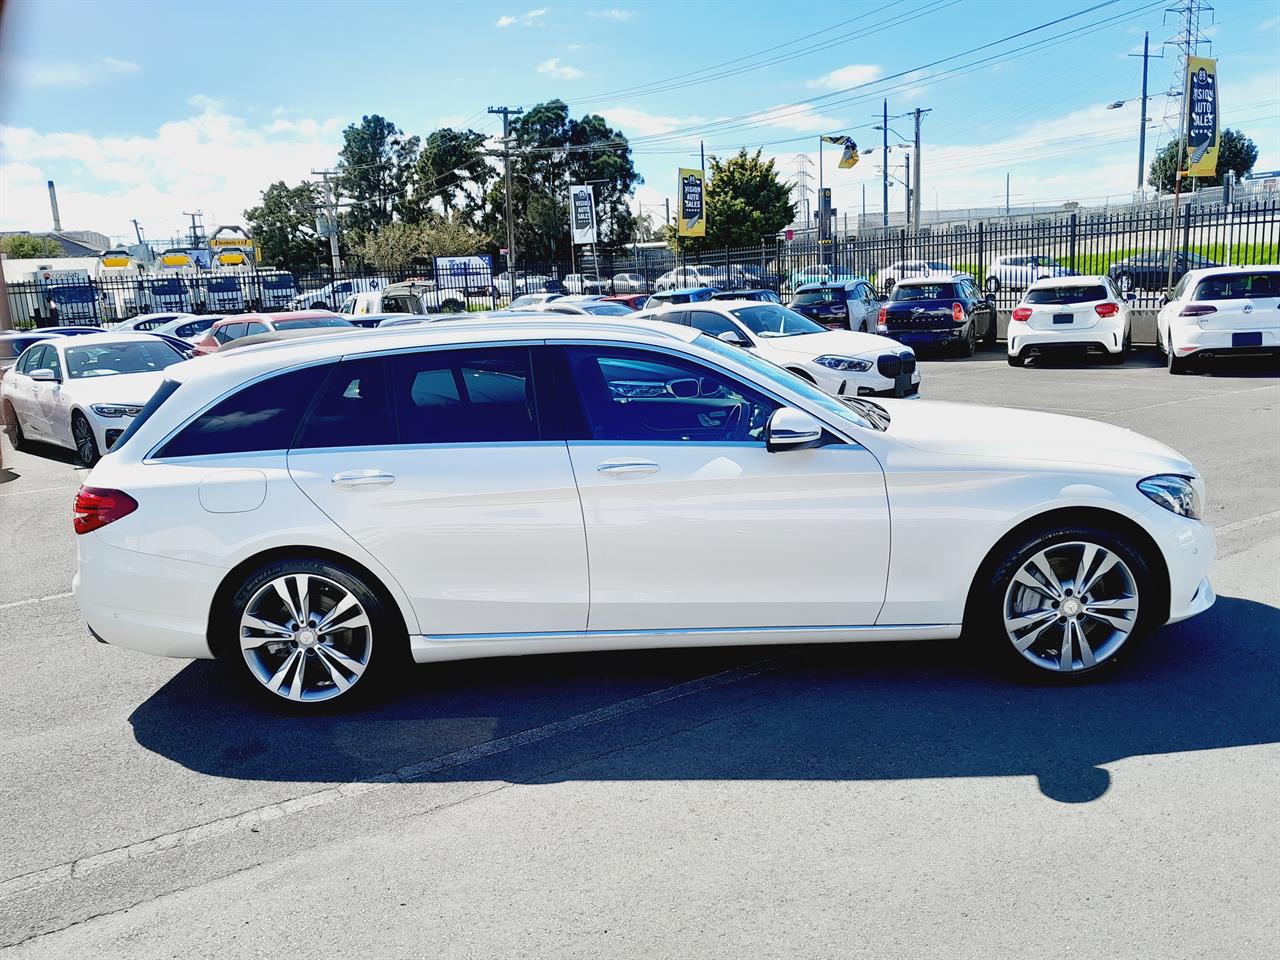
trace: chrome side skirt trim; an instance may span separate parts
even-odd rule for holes
[[[727,627],[656,630],[584,631],[557,633],[457,634],[410,637],[411,655],[417,663],[448,660],[533,654],[615,650],[655,649],[675,647],[890,641],[901,640],[954,639],[960,636],[961,624],[912,624],[889,626]]]

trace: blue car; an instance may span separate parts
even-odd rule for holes
[[[695,287],[661,291],[651,295],[644,305],[646,309],[668,304],[682,304],[686,303],[708,301],[714,298],[720,291],[712,287]]]
[[[848,280],[807,283],[797,288],[789,304],[790,308],[829,329],[844,329],[872,333],[876,332],[881,301],[870,282],[863,277]]]
[[[900,280],[895,286],[881,313],[885,335],[908,346],[949,348],[964,356],[973,356],[979,342],[989,346],[996,343],[996,311],[994,295],[988,297],[978,292],[972,277],[966,274],[957,274],[950,277],[916,277]]]

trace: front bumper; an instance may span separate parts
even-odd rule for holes
[[[1208,578],[1216,556],[1216,544],[1212,529],[1200,521],[1185,518],[1154,505],[1139,518],[1143,526],[1157,543],[1169,572],[1169,623],[1181,621],[1209,609],[1216,598]]]
[[[106,643],[160,656],[188,658],[212,658],[207,639],[207,620],[214,594],[224,573],[207,565],[144,554],[108,545],[95,532],[77,536],[78,567],[71,586],[81,613],[95,637]]]
[[[853,397],[864,396],[913,398],[918,396],[921,379],[919,367],[911,374],[910,387],[904,392],[898,392],[896,381],[879,374],[875,367],[865,372],[835,371],[817,364],[806,364],[805,369],[825,393],[840,397],[846,396]]]

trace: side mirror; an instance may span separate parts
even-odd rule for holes
[[[992,293],[987,293],[984,298],[988,305],[995,307],[997,302],[996,294]]]
[[[1123,296],[1126,301],[1131,303],[1137,301],[1137,295],[1134,291],[1129,291]]]
[[[728,330],[719,334],[716,338],[723,342],[740,347],[746,347],[750,345],[741,335],[734,331]]]
[[[1162,307],[1166,305],[1170,302],[1169,297],[1167,292],[1162,292],[1159,299],[1159,305]]]
[[[791,407],[780,407],[771,415],[766,428],[766,447],[769,452],[779,452],[805,449],[815,446],[821,441],[823,434],[822,424],[808,413]]]
[[[30,376],[32,380],[44,382],[56,382],[60,379],[51,368],[38,368],[31,371]]]

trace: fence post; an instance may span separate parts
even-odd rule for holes
[[[1189,204],[1184,208],[1184,218],[1182,234],[1181,251],[1184,257],[1189,253],[1188,249],[1189,245],[1191,222],[1191,216],[1193,209],[1193,205]]]
[[[980,277],[975,277],[975,280],[985,285],[985,269],[986,259],[985,254],[984,221],[979,220],[977,224],[977,271],[983,275]]]
[[[1077,269],[1077,247],[1078,215],[1074,211],[1070,216],[1069,251],[1069,266],[1073,274]]]

